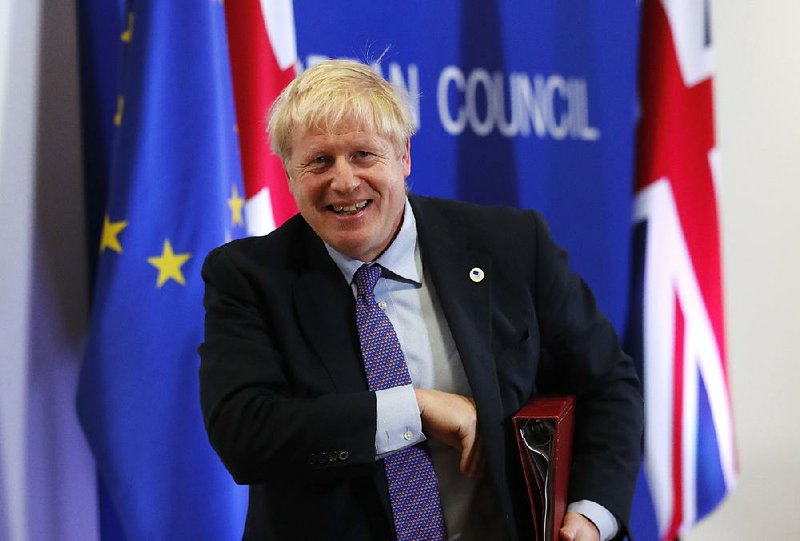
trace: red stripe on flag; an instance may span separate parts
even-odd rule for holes
[[[672,478],[673,498],[672,519],[665,539],[676,539],[683,521],[683,427],[684,407],[685,325],[685,319],[682,307],[676,293],[675,298],[675,328],[673,362],[673,411],[672,428],[673,434],[672,457]]]
[[[270,193],[275,226],[279,225],[297,212],[295,204],[288,187],[280,159],[271,152],[266,130],[268,109],[283,89],[294,77],[294,67],[281,71],[268,36],[259,0],[238,0],[225,3],[225,8],[230,56],[246,196],[248,200],[266,187]]]

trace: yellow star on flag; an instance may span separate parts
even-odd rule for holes
[[[125,102],[124,97],[120,95],[117,98],[117,110],[114,116],[113,121],[115,126],[117,127],[121,126],[122,120],[123,119],[124,103]]]
[[[237,186],[233,184],[232,191],[232,195],[227,201],[231,211],[232,219],[231,221],[232,225],[236,225],[243,226],[244,224],[242,211],[244,206],[245,200],[239,195]]]
[[[125,43],[129,43],[132,41],[132,37],[134,21],[134,14],[132,11],[128,13],[128,25],[126,29],[121,33],[120,37],[121,41]]]
[[[108,213],[104,217],[104,219],[99,250],[101,254],[106,248],[113,250],[118,253],[122,253],[123,250],[118,238],[119,233],[128,225],[128,221],[111,222]]]
[[[175,254],[170,242],[167,238],[163,246],[162,255],[150,257],[147,260],[151,265],[157,268],[159,272],[157,282],[157,287],[160,288],[170,279],[174,280],[180,284],[185,286],[186,281],[181,269],[182,265],[191,258],[191,253]]]

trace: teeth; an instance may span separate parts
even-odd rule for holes
[[[364,208],[368,203],[368,199],[360,202],[353,205],[348,206],[344,206],[332,205],[333,210],[338,213],[352,213],[360,210]]]

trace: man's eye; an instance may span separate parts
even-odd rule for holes
[[[356,152],[356,157],[363,159],[368,158],[374,156],[373,152],[365,151],[361,150]]]
[[[310,161],[312,164],[319,165],[328,163],[328,157],[326,156],[319,156]]]

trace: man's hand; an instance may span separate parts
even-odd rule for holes
[[[599,531],[594,523],[579,513],[571,512],[566,512],[562,527],[559,533],[560,541],[600,541],[600,536]]]
[[[416,396],[420,412],[424,432],[428,437],[446,444],[461,452],[460,471],[467,477],[473,480],[477,478],[483,469],[484,461],[483,444],[477,432],[477,416],[474,401],[470,398],[461,395],[426,389],[415,389]]]

